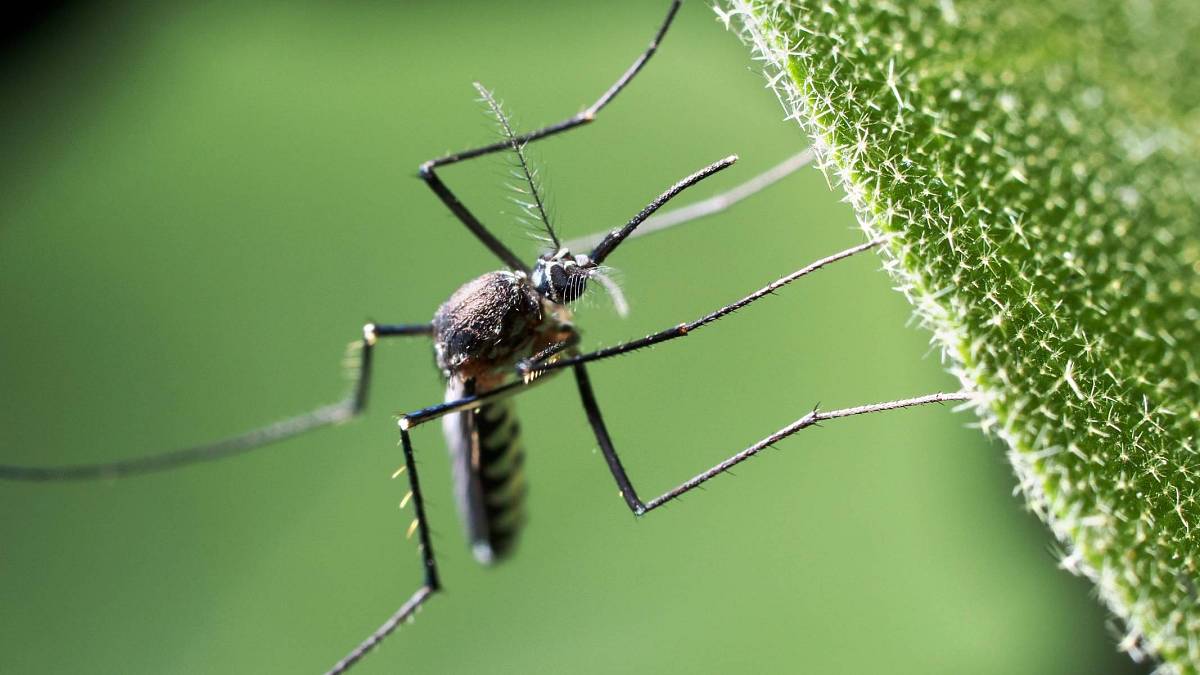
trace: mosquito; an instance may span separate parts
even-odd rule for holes
[[[0,480],[57,481],[121,478],[234,456],[360,416],[367,409],[375,348],[382,339],[421,337],[431,339],[437,364],[446,382],[445,401],[398,416],[403,464],[392,477],[406,475],[409,488],[401,506],[411,503],[415,514],[407,534],[417,537],[424,575],[420,586],[385,622],[327,672],[345,673],[442,588],[410,432],[419,425],[441,419],[452,461],[456,500],[472,553],[481,564],[493,564],[512,555],[524,520],[524,453],[512,398],[569,368],[574,378],[584,412],[622,499],[635,516],[644,516],[801,430],[827,420],[969,398],[966,392],[941,393],[835,410],[814,409],[797,420],[656,497],[643,501],[629,477],[610,438],[585,365],[685,337],[824,267],[880,246],[885,239],[874,239],[820,259],[706,315],[640,338],[592,351],[583,351],[571,307],[596,283],[611,291],[620,312],[625,304],[619,290],[606,275],[605,263],[626,240],[723,210],[812,162],[812,151],[802,152],[763,174],[707,200],[660,215],[657,211],[681,193],[732,166],[738,157],[728,156],[689,174],[657,196],[623,225],[601,234],[564,244],[547,211],[537,175],[526,154],[526,145],[589,124],[632,81],[658,49],[682,3],[674,0],[647,48],[589,108],[562,121],[527,133],[517,133],[491,91],[476,83],[480,97],[499,124],[504,140],[421,163],[418,174],[442,203],[505,267],[466,282],[438,309],[430,322],[407,324],[367,324],[363,326],[352,391],[341,401],[218,442],[112,463],[51,467],[0,466]],[[521,203],[552,247],[528,266],[478,219],[441,179],[438,169],[495,153],[511,153],[522,194]]]

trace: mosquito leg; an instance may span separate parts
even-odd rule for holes
[[[739,300],[691,322],[681,324],[645,337],[595,351],[551,362],[541,361],[530,364],[530,372],[535,376],[551,371],[588,362],[611,357],[641,349],[687,335],[693,331],[716,321],[772,293],[794,281],[834,262],[848,258],[856,254],[882,244],[886,239],[878,238],[821,259],[795,272],[777,280]]]
[[[328,671],[328,675],[334,675],[346,672],[399,626],[403,622],[412,617],[428,598],[441,589],[441,585],[432,544],[411,441],[407,430],[401,428],[401,438],[407,475],[409,480],[410,498],[413,504],[415,517],[409,533],[416,531],[423,565],[424,578],[423,583],[404,604],[364,641]]]
[[[33,467],[0,465],[0,480],[45,481],[62,481],[117,478],[168,470],[192,464],[217,460],[251,451],[316,429],[352,419],[364,411],[367,404],[374,348],[379,339],[399,336],[430,335],[432,330],[431,324],[399,325],[381,325],[370,323],[363,328],[362,350],[353,387],[349,395],[341,401],[235,436],[214,442],[168,452],[115,462],[56,467]]]
[[[632,512],[639,517],[648,509],[640,499],[628,476],[609,436],[584,364],[579,362],[573,368],[584,409],[606,462],[618,486],[621,495]]]
[[[399,417],[398,424],[402,430],[410,430],[417,426],[440,418],[453,413],[478,408],[491,402],[518,394],[545,380],[545,378],[532,378],[528,380],[519,379],[494,388],[480,394],[475,394],[451,401],[430,406],[411,413],[404,414]]]
[[[731,457],[657,497],[646,502],[641,501],[620,460],[606,428],[589,379],[583,364],[575,364],[574,369],[583,405],[600,447],[625,501],[634,514],[640,516],[696,488],[709,480],[754,456],[764,449],[806,428],[827,420],[943,402],[971,400],[969,392],[938,393],[912,398],[828,411],[814,410],[791,424],[766,437]]]
[[[432,335],[432,324],[400,325],[367,323],[363,328],[363,332],[361,357],[357,368],[354,386],[351,397],[348,399],[351,416],[355,416],[365,411],[368,402],[374,351],[379,339],[403,336],[422,335]]]
[[[649,45],[626,71],[590,106],[583,111],[557,123],[496,143],[442,156],[423,163],[419,169],[419,175],[438,197],[476,238],[512,269],[529,272],[527,266],[509,249],[494,236],[466,207],[444,183],[436,173],[437,168],[488,154],[511,149],[514,143],[523,144],[539,140],[594,121],[598,113],[616,97],[642,69],[656,51],[680,7],[681,0],[673,0],[666,16]]]
[[[384,639],[394,632],[399,625],[413,616],[426,600],[441,589],[441,585],[433,549],[409,431],[414,426],[461,410],[478,407],[489,401],[509,396],[524,390],[530,385],[519,380],[479,395],[475,395],[420,410],[400,417],[399,423],[405,460],[403,471],[408,474],[410,487],[409,497],[414,505],[415,518],[410,529],[410,536],[414,529],[418,536],[424,571],[424,582],[403,605],[364,641],[328,671],[327,675],[335,675],[346,672]]]
[[[813,410],[801,418],[724,461],[701,473],[646,503],[645,510],[649,511],[677,498],[778,442],[805,428],[816,425],[824,421],[853,416],[952,401],[970,401],[973,395],[964,391],[945,393],[937,393],[911,398],[827,411]]]
[[[515,139],[522,144],[542,139],[594,121],[598,113],[616,97],[642,69],[654,54],[673,21],[683,0],[673,0],[664,19],[650,43],[629,68],[590,106],[583,111],[564,120],[524,134],[518,135]],[[511,142],[506,140],[484,146],[446,155],[426,162],[432,168],[451,164],[511,148]]]

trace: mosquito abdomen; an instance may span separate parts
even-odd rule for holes
[[[480,452],[479,470],[482,495],[488,521],[487,540],[493,560],[502,559],[514,549],[518,535],[525,521],[526,487],[524,469],[524,449],[513,402],[505,401],[481,408],[476,415]]]
[[[510,399],[483,406],[477,410],[454,414],[444,418],[444,426],[453,464],[456,497],[474,555],[479,562],[489,565],[502,560],[513,551],[525,519],[526,484],[524,474],[524,450],[514,404]],[[474,387],[457,387],[452,384],[447,389],[447,398],[455,396],[457,391]]]

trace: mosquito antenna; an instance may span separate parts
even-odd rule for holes
[[[501,106],[492,93],[479,82],[474,82],[474,86],[498,122],[501,130],[509,146],[514,152],[521,175],[528,187],[528,192],[520,188],[516,188],[521,194],[525,194],[534,201],[528,202],[518,200],[517,203],[543,223],[547,234],[556,249],[561,248],[561,243],[546,212],[545,203],[537,182],[537,172],[532,168],[524,150],[524,142],[518,138]]]
[[[592,251],[588,256],[594,263],[599,264],[646,219],[665,204],[683,191],[735,163],[739,157],[735,155],[731,155],[700,170],[683,179],[664,192],[644,208],[622,228],[611,231]]]

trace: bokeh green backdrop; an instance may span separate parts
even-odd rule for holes
[[[0,312],[0,462],[59,463],[113,459],[212,439],[336,399],[345,389],[338,360],[363,321],[424,321],[459,283],[497,266],[414,176],[419,161],[496,138],[469,85],[477,79],[498,91],[522,127],[556,120],[589,104],[645,45],[667,3],[628,1],[597,3],[161,3],[69,6],[6,49],[0,68]],[[1057,569],[1057,547],[1017,498],[1002,450],[947,407],[836,422],[798,436],[679,504],[635,522],[615,492],[569,381],[563,378],[521,399],[527,438],[531,521],[516,559],[495,569],[479,568],[466,551],[453,508],[443,443],[435,424],[415,434],[446,590],[356,673],[590,672],[1057,673],[1139,672],[1115,647],[1118,634],[1083,582]],[[229,462],[114,483],[0,486],[0,671],[8,673],[289,673],[322,671],[376,627],[417,586],[419,563],[397,505],[406,487],[387,478],[400,461],[392,414],[441,399],[429,347],[419,340],[382,349],[371,412],[359,421]],[[837,407],[955,388],[873,256],[865,256],[820,273],[684,341],[593,367],[599,397],[636,484],[649,497],[800,416],[817,403]],[[806,140],[784,116],[739,42],[698,2],[688,4],[651,67],[590,128],[536,145],[562,230],[573,236],[618,225],[678,177],[731,152],[743,161],[692,196],[731,186],[802,148]],[[812,169],[724,215],[625,245],[614,258],[634,313],[622,321],[602,298],[579,310],[588,345],[606,345],[694,318],[818,257],[861,241],[850,211]],[[531,259],[537,249],[506,212],[502,161],[481,161],[443,174],[474,209]]]

